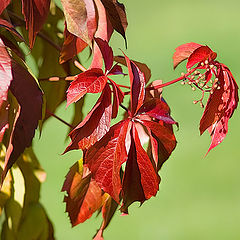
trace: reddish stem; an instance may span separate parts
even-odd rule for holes
[[[62,80],[68,81],[72,81],[75,80],[76,76],[69,76],[65,77],[57,77],[43,78],[37,79],[40,81],[47,81],[54,82]]]
[[[130,89],[130,87],[128,86],[117,84],[119,87]]]
[[[195,68],[194,68],[190,71],[184,75],[178,78],[168,82],[154,86],[147,87],[146,90],[154,90],[168,86],[180,81],[184,79],[193,73],[197,68],[196,66]]]

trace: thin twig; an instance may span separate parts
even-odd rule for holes
[[[37,80],[42,81],[47,81],[54,82],[62,80],[68,81],[72,81],[75,80],[76,77],[74,76],[63,77],[59,77],[53,76],[55,77],[45,78],[41,78]]]
[[[62,119],[53,113],[48,110],[46,110],[47,114],[50,114],[48,115],[52,116],[58,120],[66,125],[72,129],[75,127],[73,126],[65,121],[65,120]]]
[[[165,87],[180,81],[184,79],[193,73],[197,68],[198,67],[194,68],[190,71],[184,75],[178,78],[168,82],[154,86],[147,87],[146,90],[154,90]]]
[[[128,110],[124,105],[120,104],[118,105],[125,110],[129,115],[131,115],[130,110],[129,112],[129,108]]]
[[[75,59],[74,64],[77,68],[78,68],[83,72],[84,72],[88,70],[77,61]]]

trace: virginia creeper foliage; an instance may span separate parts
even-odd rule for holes
[[[173,129],[179,125],[171,116],[170,109],[162,93],[162,88],[180,81],[194,90],[199,90],[203,97],[193,102],[202,106],[206,105],[199,125],[200,135],[207,130],[212,138],[208,152],[223,141],[228,131],[228,122],[238,105],[238,86],[231,72],[227,66],[217,61],[217,55],[210,47],[192,42],[177,46],[173,56],[173,69],[186,60],[186,71],[177,79],[164,83],[158,80],[151,81],[151,71],[146,64],[133,60],[122,51],[122,56],[115,56],[109,41],[115,30],[123,37],[127,47],[126,29],[128,24],[124,5],[116,0],[61,0],[63,11],[51,0],[22,0],[21,5],[19,1],[0,0],[0,127],[1,155],[0,162],[1,170],[0,213],[5,210],[5,221],[1,237],[5,239],[54,239],[53,227],[43,207],[39,202],[40,185],[45,176],[31,146],[37,125],[41,130],[42,126],[49,117],[55,117],[72,128],[69,134],[71,141],[63,153],[75,150],[82,151],[82,158],[72,166],[66,176],[62,189],[66,193],[64,200],[72,226],[82,223],[91,217],[96,212],[102,212],[103,222],[93,239],[98,240],[103,239],[103,232],[118,209],[126,215],[131,204],[137,201],[141,204],[157,194],[161,180],[159,172],[163,164],[171,155],[177,144]],[[24,179],[24,204],[16,209],[14,177],[16,169],[19,169]],[[67,106],[74,104],[75,109],[73,121],[70,125],[55,115],[56,108],[65,101]],[[26,64],[22,44],[26,47],[38,64],[39,74],[37,78],[33,75]],[[99,98],[83,119],[82,111],[85,94],[99,94]],[[90,67],[86,68],[76,61],[77,57],[86,48],[90,49],[92,58]],[[36,232],[30,223],[35,221],[44,223]],[[63,33],[58,31],[58,20],[65,20]],[[17,219],[8,209],[18,210]],[[119,113],[120,107],[126,112],[122,118]],[[12,228],[8,223],[8,218],[14,219]],[[118,122],[113,125],[111,121],[116,118]],[[120,77],[123,84],[114,79]],[[53,63],[51,70],[47,67]]]

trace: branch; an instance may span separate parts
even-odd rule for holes
[[[55,118],[66,125],[72,129],[75,127],[73,126],[65,121],[65,120],[62,119],[53,113],[48,110],[46,110],[46,113]]]
[[[63,77],[59,77],[53,76],[55,77],[45,78],[41,78],[37,80],[42,81],[47,81],[54,82],[62,80],[69,81],[71,81],[75,80],[76,76],[71,76]]]
[[[197,68],[196,66],[195,68],[194,68],[190,71],[182,76],[178,78],[165,83],[154,86],[147,87],[146,90],[154,90],[168,86],[180,81],[183,80],[194,72]]]

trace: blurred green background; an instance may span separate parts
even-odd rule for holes
[[[188,87],[183,87],[179,83],[174,86],[169,86],[164,89],[164,96],[172,110],[172,116],[179,122],[180,127],[176,134],[178,144],[170,159],[166,162],[160,172],[162,179],[159,192],[156,197],[149,200],[139,208],[139,204],[132,204],[129,216],[120,216],[119,210],[104,234],[106,240],[113,239],[132,239],[197,240],[235,240],[240,239],[240,180],[239,113],[238,109],[229,123],[229,133],[224,141],[204,158],[210,144],[210,136],[206,133],[200,137],[198,127],[203,110],[192,103],[199,95]],[[240,14],[240,1],[229,0],[225,1],[204,0],[200,1],[191,0],[157,0],[134,0],[128,1],[122,0],[126,8],[129,25],[127,31],[128,49],[125,50],[124,42],[120,35],[115,33],[111,41],[111,45],[116,55],[121,53],[119,48],[123,49],[130,58],[146,63],[152,69],[152,80],[161,79],[165,82],[178,77],[184,69],[184,65],[173,72],[172,61],[172,55],[176,47],[184,43],[191,42],[206,44],[218,53],[218,60],[229,67],[236,79],[240,84]],[[43,167],[47,173],[47,179],[42,188],[41,200],[54,224],[56,239],[60,240],[71,239],[91,239],[100,225],[100,219],[93,217],[84,223],[72,228],[65,212],[65,206],[62,202],[64,195],[61,191],[62,184],[70,166],[78,160],[81,155],[80,151],[71,152],[63,156],[61,155],[70,140],[65,140],[68,129],[55,119],[49,119],[45,126],[41,138],[35,137],[34,146],[37,155]],[[63,104],[56,114],[70,122],[73,110],[70,106],[67,110]],[[85,113],[93,102],[91,96],[86,99]]]

